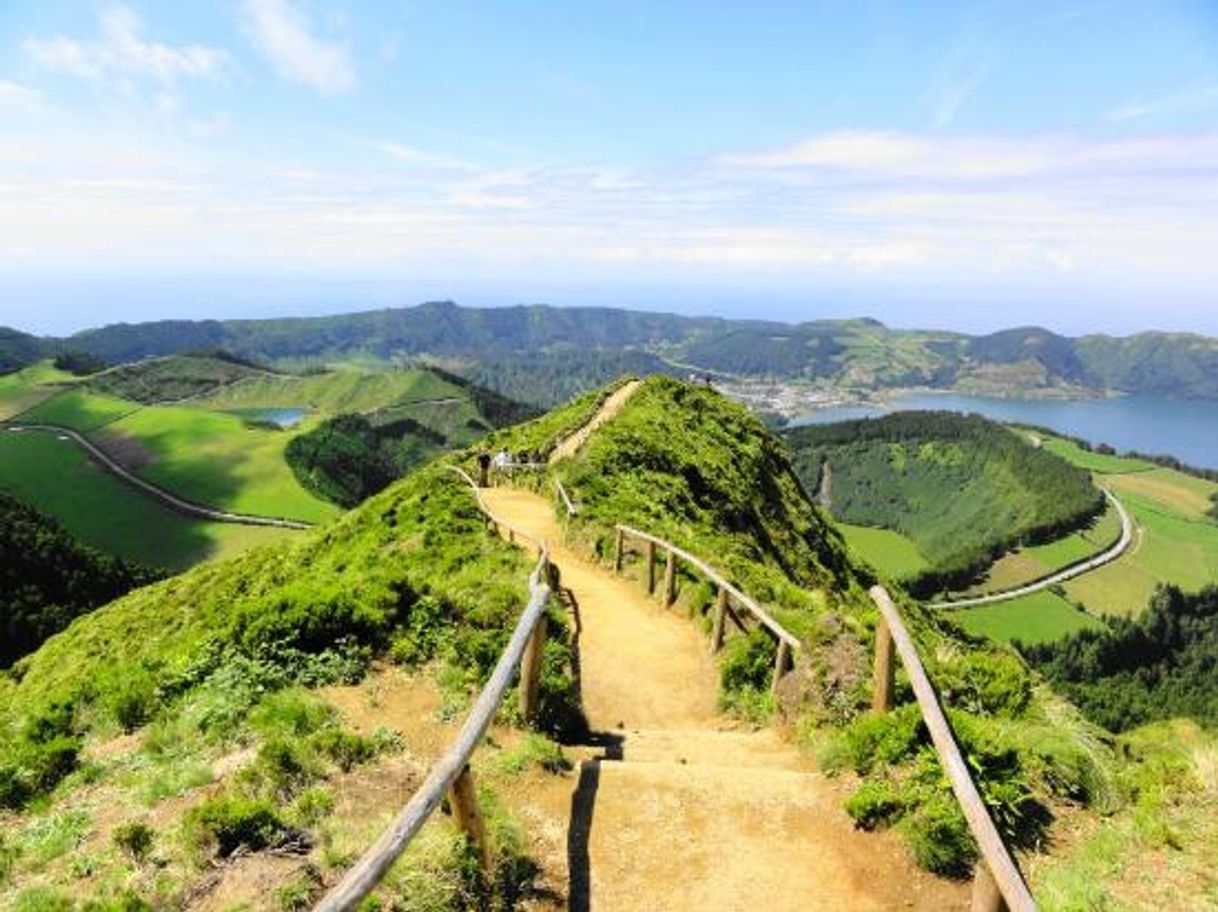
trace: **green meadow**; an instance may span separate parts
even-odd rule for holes
[[[835,525],[842,534],[853,553],[876,569],[882,576],[897,581],[914,576],[931,566],[913,541],[898,532],[886,529],[836,522]]]
[[[104,448],[122,451],[125,463],[137,465],[137,474],[192,501],[212,507],[246,513],[319,522],[338,514],[336,508],[315,498],[299,485],[282,455],[292,433],[247,425],[240,417],[193,407],[152,407],[142,408],[112,423],[96,439]]]
[[[65,426],[82,433],[93,431],[141,408],[139,404],[125,400],[76,389],[67,389],[42,400],[35,406],[19,416],[19,420],[34,423],[44,423]]]
[[[88,458],[77,444],[46,432],[0,430],[0,489],[55,517],[80,540],[102,551],[149,566],[180,570],[207,559],[228,557],[264,543],[295,535],[291,531],[196,520],[180,515],[112,475]]]
[[[1049,590],[1038,592],[1015,601],[945,612],[947,616],[969,633],[1002,641],[1017,639],[1030,643],[1055,640],[1083,629],[1102,627],[1099,620],[1087,614],[1053,592]]]

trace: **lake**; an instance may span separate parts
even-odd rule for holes
[[[791,424],[825,423],[877,416],[897,410],[943,410],[978,413],[998,421],[1042,426],[1095,443],[1107,443],[1119,451],[1136,450],[1146,453],[1171,455],[1189,464],[1218,470],[1218,402],[1205,400],[1182,400],[1137,396],[1109,399],[1062,401],[995,398],[947,393],[919,393],[893,396],[885,404],[838,406],[820,409],[794,419]]]
[[[273,407],[269,408],[252,408],[231,410],[233,414],[238,414],[242,419],[265,422],[276,425],[284,430],[295,426],[306,416],[307,410],[303,408],[293,407]]]

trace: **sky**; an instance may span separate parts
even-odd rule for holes
[[[1212,2],[1065,0],[1061,2],[770,2],[438,0],[201,0],[192,3],[7,0],[0,4],[0,324],[50,334],[121,320],[328,313],[447,299],[474,306],[541,302],[799,320],[869,315],[894,325],[983,330],[1034,323],[1068,333],[1177,329],[1218,334],[1218,7]]]

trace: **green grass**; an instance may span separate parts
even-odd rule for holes
[[[966,592],[970,595],[979,595],[1018,587],[1046,577],[1059,570],[1100,553],[1115,544],[1120,535],[1120,517],[1110,505],[1092,527],[1045,544],[1026,547],[1003,557],[992,566],[983,581]]]
[[[101,440],[105,446],[134,446],[151,460],[137,471],[139,475],[197,503],[233,511],[318,522],[337,515],[338,509],[310,495],[295,479],[282,453],[292,435],[287,432],[250,427],[238,417],[192,407],[146,407],[107,426]]]
[[[0,420],[6,420],[33,407],[43,400],[59,391],[57,384],[65,384],[75,382],[76,378],[69,373],[57,370],[50,361],[35,364],[14,373],[0,376]]]
[[[146,565],[180,570],[206,559],[230,556],[253,546],[293,535],[289,531],[192,520],[171,510],[112,475],[90,460],[78,445],[52,433],[0,431],[0,488],[57,519],[76,537],[99,550]]]
[[[877,570],[882,575],[895,581],[917,575],[931,566],[912,540],[895,531],[865,526],[859,526],[837,521],[836,526],[853,552]]]
[[[969,633],[1004,642],[1017,639],[1027,642],[1039,642],[1052,641],[1080,630],[1102,627],[1101,622],[1079,610],[1064,599],[1050,591],[1042,591],[1011,601],[997,604],[946,612],[947,616]]]
[[[65,426],[81,432],[87,432],[97,429],[139,409],[139,404],[107,396],[89,393],[82,390],[70,389],[48,398],[20,416],[20,420],[35,423],[39,422]]]
[[[1042,438],[1043,448],[1064,458],[1076,465],[1094,472],[1104,474],[1112,474],[1144,471],[1155,468],[1154,464],[1147,461],[1085,451],[1076,444],[1066,439],[1047,436],[1038,432],[1038,436]]]

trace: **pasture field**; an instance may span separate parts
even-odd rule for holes
[[[1074,464],[1098,474],[1120,474],[1145,471],[1156,468],[1154,464],[1140,459],[1135,459],[1086,451],[1071,441],[1046,435],[1041,432],[1035,432],[1042,440],[1042,444],[1045,449],[1062,457]]]
[[[58,384],[66,384],[77,380],[71,374],[55,369],[50,362],[40,362],[20,370],[0,377],[0,420],[7,420],[27,410],[60,391]]]
[[[1083,612],[1053,592],[1046,590],[1007,602],[945,612],[943,613],[969,633],[1005,642],[1017,639],[1030,643],[1052,641],[1084,629],[1102,627],[1102,622]]]
[[[930,565],[913,541],[898,532],[879,528],[835,522],[836,526],[843,536],[852,551],[886,577],[895,580],[906,579],[928,569]]]
[[[283,455],[292,433],[248,426],[240,417],[195,407],[178,406],[142,408],[106,426],[103,433],[94,435],[95,442],[145,478],[189,500],[212,507],[252,514],[319,522],[338,514],[337,508],[312,496],[297,482]]]
[[[0,488],[52,516],[79,539],[101,551],[149,566],[180,570],[208,559],[232,556],[258,545],[298,534],[288,530],[210,522],[182,516],[109,473],[89,458],[75,442],[59,439],[55,433],[0,431]]]
[[[77,389],[68,389],[44,399],[28,411],[19,416],[19,420],[34,423],[47,423],[69,427],[82,433],[93,431],[141,408],[139,404],[129,401],[92,393]]]
[[[1026,547],[1005,555],[993,565],[984,580],[965,592],[969,596],[982,595],[1018,587],[1045,577],[1063,568],[1099,553],[1114,545],[1120,538],[1120,517],[1110,505],[1091,527],[1045,544]]]
[[[241,381],[219,391],[205,401],[208,406],[221,409],[299,407],[332,414],[345,413],[366,413],[397,404],[434,400],[467,398],[465,391],[428,371],[416,370],[364,373],[353,370],[343,370],[330,373],[301,376],[264,376]]]

